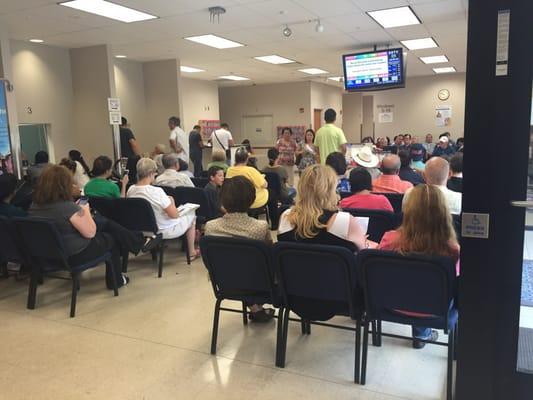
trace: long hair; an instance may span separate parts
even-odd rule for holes
[[[33,196],[33,202],[40,205],[63,201],[72,201],[73,199],[72,195],[73,179],[72,173],[65,166],[51,165],[46,167],[39,178],[37,186]]]
[[[77,150],[73,150],[69,151],[69,158],[74,161],[78,161],[82,166],[87,176],[91,177],[91,172],[89,167],[81,154],[82,153]]]
[[[303,172],[298,183],[296,202],[288,216],[288,220],[295,228],[297,235],[302,238],[312,238],[327,226],[318,220],[324,210],[337,211],[338,196],[336,192],[337,182],[337,177],[333,169],[327,166],[316,164],[306,168]]]
[[[403,207],[404,216],[402,224],[399,230],[399,236],[397,242],[397,250],[401,253],[408,253],[412,252],[448,256],[453,256],[450,248],[450,244],[457,245],[457,241],[451,214],[448,207],[445,196],[437,186],[432,185],[421,184],[412,189]]]

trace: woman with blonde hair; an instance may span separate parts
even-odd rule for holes
[[[225,151],[221,150],[213,150],[212,153],[212,161],[209,163],[207,167],[208,169],[215,166],[223,169],[224,173],[225,174],[228,168],[226,155]]]
[[[298,183],[296,202],[294,206],[282,214],[278,234],[278,241],[292,241],[342,246],[354,251],[375,246],[373,242],[368,241],[363,230],[355,218],[347,212],[339,211],[337,204],[339,200],[336,190],[337,186],[337,176],[331,167],[315,163],[304,170]]]
[[[385,233],[377,249],[397,251],[402,254],[413,253],[444,256],[450,257],[456,262],[457,274],[459,274],[459,261],[460,249],[453,225],[452,217],[445,198],[438,186],[421,184],[412,189],[403,206],[403,220],[401,225],[398,229]],[[413,326],[413,348],[420,349],[424,347],[426,343],[416,339],[435,341],[438,337],[437,331],[422,327]]]

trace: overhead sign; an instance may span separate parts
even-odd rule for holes
[[[489,239],[489,214],[473,213],[463,213],[461,221],[462,221],[462,231],[461,233],[462,237],[466,237],[484,239]]]

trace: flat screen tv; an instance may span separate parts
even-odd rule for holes
[[[343,55],[344,82],[346,91],[369,91],[403,87],[405,86],[405,74],[403,52],[402,48],[384,50]]]

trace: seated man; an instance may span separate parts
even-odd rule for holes
[[[335,172],[338,178],[337,193],[350,193],[351,191],[350,184],[349,180],[345,176],[347,166],[345,157],[342,153],[338,152],[333,152],[328,155],[326,159],[325,164],[331,167]]]
[[[22,209],[11,204],[11,202],[15,195],[16,191],[17,182],[17,178],[12,174],[5,174],[0,176],[0,215],[7,217],[24,217],[28,214]]]
[[[34,165],[30,166],[27,172],[31,182],[33,186],[35,186],[44,169],[49,165],[49,156],[47,152],[43,151],[38,151],[35,155],[35,161]]]
[[[129,179],[129,175],[124,175],[120,183],[121,184],[121,188],[114,182],[110,181],[109,179],[112,175],[112,160],[106,156],[99,156],[94,160],[92,172],[93,178],[84,186],[84,193],[86,196],[93,197],[116,198],[125,197],[126,189]]]
[[[411,162],[410,152],[406,150],[400,150],[398,154],[400,158],[401,162],[401,167],[399,172],[399,176],[401,180],[411,182],[415,186],[424,182],[422,175],[413,169]]]
[[[180,166],[178,154],[172,153],[163,155],[162,162],[164,168],[164,172],[158,176],[155,180],[155,185],[160,186],[164,186],[173,188],[180,187],[194,187],[193,183],[189,177],[180,171]]]
[[[382,175],[373,181],[373,192],[384,193],[405,193],[406,190],[413,187],[413,184],[409,182],[401,180],[399,173],[401,165],[401,161],[398,155],[391,154],[383,158],[381,167]]]
[[[224,171],[222,167],[213,166],[207,170],[209,182],[204,188],[204,191],[206,194],[210,208],[213,213],[213,217],[220,217],[222,214],[221,206],[219,196],[221,187],[224,182]]]
[[[280,163],[280,153],[276,148],[272,148],[268,150],[267,154],[269,161],[269,166],[263,169],[263,173],[273,173],[279,175],[280,187],[280,199],[282,203],[288,204],[292,204],[294,198],[296,194],[296,190],[288,184],[288,179],[287,170]]]
[[[352,208],[353,209],[370,209],[394,212],[394,210],[388,199],[383,195],[371,193],[372,187],[372,181],[370,173],[364,167],[358,167],[351,170],[349,179],[352,192],[352,195],[341,200],[340,205],[342,209]]]
[[[450,167],[450,176],[447,183],[447,188],[453,191],[462,193],[463,168],[463,152],[458,152],[451,158],[449,163]]]

